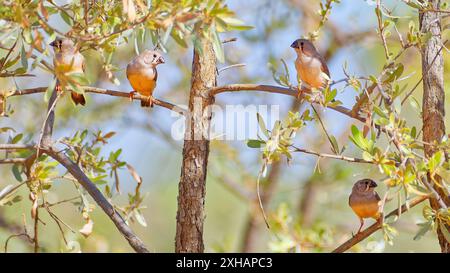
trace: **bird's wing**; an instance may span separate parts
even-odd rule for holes
[[[377,201],[381,201],[381,199],[378,194],[377,192],[374,192],[375,197]]]
[[[319,54],[317,54],[317,56],[321,63],[321,70],[325,73],[326,73],[328,77],[331,77],[330,74],[328,67],[324,58]]]
[[[153,68],[154,72],[154,81],[157,81],[158,75],[157,69],[155,68]]]

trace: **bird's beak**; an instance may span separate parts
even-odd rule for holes
[[[376,182],[372,181],[371,181],[369,185],[370,188],[374,188],[378,186]]]
[[[290,47],[293,48],[299,48],[298,45],[297,41],[294,41],[291,45]]]
[[[159,57],[157,62],[159,63],[157,64],[164,64],[165,62],[164,58],[161,56]]]
[[[53,47],[56,47],[56,40],[52,42],[49,44],[49,45]]]

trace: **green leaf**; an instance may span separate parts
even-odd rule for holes
[[[18,164],[14,164],[12,168],[12,170],[13,174],[17,181],[22,182],[23,180],[21,175],[21,171],[19,170],[19,166]]]
[[[428,169],[429,167],[430,172],[435,172],[435,171],[438,167],[442,165],[443,161],[444,160],[442,160],[444,156],[442,151],[439,151],[434,154],[433,155],[429,160],[428,165]]]
[[[0,129],[0,133],[4,133],[9,131],[16,132],[14,128],[10,127],[1,127]]]
[[[27,71],[27,67],[20,67],[14,70],[14,74],[25,74]]]
[[[172,31],[174,24],[172,23],[170,23],[165,32],[162,40],[162,44],[165,45],[166,45],[169,37],[172,32]]]
[[[117,151],[113,153],[111,152],[109,157],[109,161],[111,162],[115,162],[118,158],[122,152],[122,149],[118,149]]]
[[[362,155],[363,159],[367,161],[372,161],[373,159],[372,155],[369,153],[365,151],[362,153]]]
[[[67,25],[72,26],[73,24],[73,22],[69,15],[64,11],[63,10],[60,14],[60,15],[64,21]]]
[[[76,82],[77,84],[82,85],[88,85],[89,83],[88,79],[87,79],[85,74],[83,73],[71,73],[70,76],[70,78]]]
[[[433,224],[433,221],[429,221],[424,223],[420,223],[417,225],[421,227],[420,228],[416,235],[414,236],[413,240],[420,240],[431,228]]]
[[[21,56],[19,55],[17,55],[14,59],[10,60],[4,64],[6,65],[3,66],[3,70],[5,70],[14,65],[17,63]],[[0,62],[0,64],[2,60],[3,62],[3,57]]]
[[[264,135],[268,138],[270,137],[267,129],[265,125],[264,119],[262,117],[258,112],[257,115],[257,119],[260,129]]]
[[[340,151],[336,138],[332,135],[330,135],[330,141],[332,146],[332,150],[335,154],[339,154],[339,149]]]
[[[188,46],[181,32],[178,31],[174,29],[171,34],[172,37],[181,47],[185,48],[189,47]]]
[[[138,209],[137,209],[133,210],[133,211],[135,218],[139,224],[145,227],[147,227],[147,225],[146,221],[144,217]]]
[[[352,135],[350,138],[354,144],[363,150],[367,150],[368,146],[368,144],[367,142],[360,131],[359,130],[355,125],[352,125],[351,129]]]
[[[23,137],[23,134],[21,133],[19,134],[18,134],[12,139],[11,143],[14,144],[18,143]]]
[[[57,80],[56,78],[54,79],[53,79],[47,88],[44,95],[44,101],[47,102],[48,102],[53,92],[54,90],[55,92],[55,88]]]
[[[387,82],[391,82],[399,78],[402,74],[404,70],[404,68],[403,64],[399,63],[395,69],[394,71],[390,72],[390,74],[386,79],[384,82],[389,83]]]
[[[23,68],[28,69],[28,61],[26,51],[25,52],[25,47],[22,45],[20,57],[21,57],[21,64]]]
[[[218,32],[213,28],[211,29],[212,43],[213,47],[216,57],[217,58],[219,62],[224,63],[225,59],[222,42],[221,41]]]
[[[19,188],[19,186],[8,185],[3,189],[0,192],[0,206],[9,205],[13,205],[11,204],[16,203],[22,200],[22,197],[20,196],[14,196],[14,194]]]
[[[228,25],[228,30],[245,31],[250,30],[254,28],[253,26],[241,25]]]
[[[411,129],[411,134],[410,132],[411,137],[415,139],[417,135],[417,130],[415,126],[414,125]]]
[[[381,108],[376,105],[373,105],[373,109],[375,113],[379,116],[383,118],[386,118],[387,120],[388,116]]]
[[[443,221],[440,220],[439,223],[440,229],[441,231],[448,243],[450,243],[450,234],[447,228],[443,222]]]
[[[262,148],[260,147],[266,143],[264,141],[251,139],[247,141],[247,146],[251,148]]]

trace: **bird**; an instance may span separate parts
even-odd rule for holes
[[[74,42],[70,39],[66,38],[58,38],[49,44],[53,47],[55,53],[53,61],[55,68],[65,74],[75,73],[79,73],[84,74],[85,68],[85,60],[83,56],[75,46]],[[71,93],[71,97],[76,106],[77,105],[80,104],[84,106],[86,102],[84,95],[73,91]],[[60,81],[57,82],[56,90],[61,92],[62,88]]]
[[[294,49],[297,55],[295,62],[295,66],[297,73],[297,77],[302,83],[306,83],[309,88],[315,88],[317,89],[326,88],[329,84],[331,80],[329,70],[324,58],[320,54],[317,50],[314,45],[310,40],[306,39],[297,39],[292,43],[290,47]]]
[[[362,228],[364,224],[364,218],[372,218],[379,221],[381,214],[381,200],[378,194],[374,189],[377,187],[377,183],[370,179],[363,179],[356,182],[353,187],[351,193],[349,197],[349,205],[355,213],[360,219],[360,226],[357,233],[360,233]]]
[[[158,52],[154,50],[145,50],[140,54],[133,58],[133,59],[127,66],[126,72],[127,78],[131,85],[134,91],[130,92],[129,96],[131,101],[133,98],[133,96],[136,92],[143,96],[148,98],[145,100],[141,100],[141,107],[153,107],[154,98],[153,97],[153,92],[156,86],[158,75],[156,67],[160,64],[164,64],[165,61],[162,55]]]

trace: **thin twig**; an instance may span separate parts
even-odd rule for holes
[[[381,12],[381,0],[377,0],[376,3],[376,11],[378,26],[380,37],[382,41],[384,49],[386,60],[389,60],[389,50],[387,44],[386,38],[384,34],[384,29]]]
[[[243,67],[247,65],[244,63],[238,63],[240,64],[235,64],[231,65],[218,69],[218,72],[219,74],[224,71],[229,69],[239,67]]]
[[[31,238],[31,236],[26,233],[21,233],[19,234],[14,234],[8,237],[5,242],[4,249],[4,253],[7,253],[8,245],[10,240],[16,237],[23,237],[21,236],[25,237],[31,244],[33,242],[33,238]]]
[[[447,206],[441,197],[438,193],[428,181],[426,177],[422,176],[421,179],[421,181],[430,192],[432,193],[434,199],[435,198],[438,202],[439,206],[444,209],[447,209]]]
[[[233,38],[231,38],[223,40],[222,43],[224,44],[237,41],[237,38],[235,37]]]
[[[374,161],[370,161],[359,158],[347,157],[347,156],[331,154],[321,153],[314,151],[306,149],[299,148],[294,146],[291,146],[295,149],[291,151],[294,152],[299,152],[314,155],[319,157],[336,159],[351,162],[358,163],[375,164],[375,162]]]
[[[334,148],[332,140],[326,129],[326,128],[318,112],[312,104],[311,105],[311,106],[316,115],[323,130],[331,146],[331,148],[336,154],[340,152],[339,151],[335,151]]]
[[[81,198],[81,196],[75,196],[75,197],[63,200],[53,203],[46,203],[45,206],[48,207],[48,208],[64,203],[70,202]],[[40,206],[44,206],[44,204],[42,205]]]

